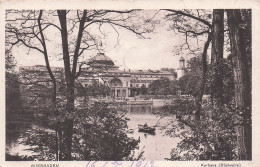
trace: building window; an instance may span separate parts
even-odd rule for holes
[[[126,87],[128,87],[128,81],[126,81]]]
[[[123,86],[122,81],[116,78],[112,79],[110,82],[110,86],[114,87],[118,87],[118,86],[122,87]]]
[[[139,87],[139,84],[136,84],[136,87]]]
[[[132,87],[132,84],[130,84],[130,87]]]

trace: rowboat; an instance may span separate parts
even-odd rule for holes
[[[151,134],[155,134],[155,131],[156,129],[152,127],[150,127],[147,125],[142,125],[138,124],[138,128],[139,128],[138,132],[142,132]]]

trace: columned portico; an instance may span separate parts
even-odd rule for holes
[[[109,81],[109,84],[111,88],[111,95],[114,97],[129,97],[129,91],[128,84],[125,84],[129,81],[126,81],[125,77],[117,77],[119,78],[114,78]]]
[[[98,82],[110,87],[111,92],[111,96],[114,97],[120,97],[127,98],[131,96],[135,96],[140,94],[139,93],[140,89],[144,87],[146,89],[149,87],[150,83],[163,77],[169,78],[170,80],[174,80],[175,78],[173,74],[171,72],[162,70],[132,70],[125,68],[127,69],[120,70],[119,67],[115,66],[114,62],[107,56],[103,53],[98,53],[98,54],[89,60],[89,63],[97,69],[102,68],[104,67],[105,71],[99,73],[99,75],[94,77],[98,77]],[[184,74],[185,62],[184,58],[180,58],[180,70],[177,70],[178,76],[179,77],[180,77]]]
[[[120,89],[116,89],[117,94],[116,92],[117,96],[117,97],[121,97],[121,93]]]
[[[115,88],[111,88],[111,95],[115,97],[129,97],[129,91],[127,87],[113,87]]]

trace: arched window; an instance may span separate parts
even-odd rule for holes
[[[117,78],[115,78],[110,81],[110,86],[113,87],[122,86],[123,85],[121,80]]]

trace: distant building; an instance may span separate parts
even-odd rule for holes
[[[177,68],[177,79],[182,78],[180,77],[184,76],[185,64],[185,60],[181,55],[181,58],[179,60],[179,68]]]
[[[46,68],[46,66],[40,65],[36,65],[34,66],[23,66],[19,68],[19,81],[21,84],[21,88],[39,89],[39,92],[42,87],[42,86],[49,87],[51,84],[52,86],[52,81]],[[52,67],[51,69],[56,79],[57,85],[60,86],[59,84],[61,83],[64,78],[64,71],[62,67]]]
[[[159,79],[163,77],[168,78],[171,80],[175,80],[174,74],[168,71],[156,70],[121,70],[117,67],[111,59],[103,53],[99,53],[92,58],[88,62],[92,69],[83,68],[81,74],[77,80],[84,86],[97,82],[102,83],[108,85],[111,89],[111,95],[115,97],[127,97],[135,95],[135,90],[139,89],[142,87],[148,88],[150,84],[154,81]],[[45,66],[41,66],[28,66],[20,67],[20,71],[21,81],[26,82],[33,80],[33,81],[42,82],[43,85],[47,86],[51,84],[51,81]],[[52,70],[57,79],[58,82],[64,80],[64,72],[63,68],[54,67]],[[180,60],[180,67],[177,71],[177,79],[184,75],[184,61],[183,56]],[[90,75],[91,71],[96,71]]]

